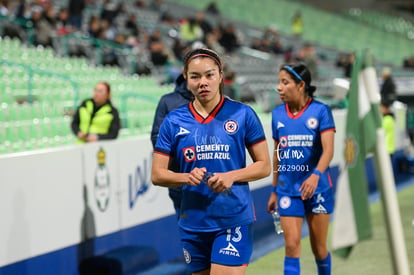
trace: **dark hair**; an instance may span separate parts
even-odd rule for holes
[[[103,84],[106,88],[109,95],[111,92],[111,87],[109,83],[107,82],[100,82],[97,84]]]
[[[314,92],[316,91],[316,87],[312,85],[311,84],[311,80],[312,81],[310,72],[306,66],[302,64],[286,64],[288,65],[283,65],[280,69],[280,71],[284,70],[285,71],[291,75],[293,80],[296,82],[294,83],[299,83],[304,80],[305,86],[305,92],[309,95],[307,96],[313,97]]]
[[[223,69],[223,67],[221,59],[218,54],[214,51],[210,49],[204,48],[198,48],[196,49],[191,50],[184,56],[183,60],[184,66],[183,70],[183,74],[186,76],[188,69],[188,65],[190,61],[196,58],[209,58],[213,60],[217,65],[219,68],[219,72],[222,73]],[[221,95],[222,94],[223,94],[224,87],[224,83],[222,79],[219,89]]]

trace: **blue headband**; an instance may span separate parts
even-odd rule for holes
[[[304,81],[305,83],[305,89],[306,91],[309,87],[308,85],[302,78],[291,66],[287,65],[286,65],[282,67],[284,68],[282,69],[285,69],[292,74],[300,81]]]
[[[295,76],[298,80],[303,81],[304,81],[300,75],[291,67],[287,65],[283,66],[284,70],[285,69]]]

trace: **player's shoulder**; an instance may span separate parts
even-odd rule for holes
[[[274,107],[272,111],[272,113],[275,113],[286,112],[286,107],[285,105],[287,104],[283,103],[281,104],[280,104]]]
[[[330,109],[329,105],[321,101],[314,98],[313,97],[311,104],[311,106],[318,108],[325,109]]]
[[[254,113],[254,109],[251,106],[247,104],[236,100],[228,97],[225,97],[225,104],[226,108],[235,109],[233,110],[240,109],[244,110],[253,111]]]

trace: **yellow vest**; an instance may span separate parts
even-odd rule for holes
[[[394,153],[395,149],[395,121],[392,115],[385,115],[382,120],[382,126],[385,132],[385,141],[387,149],[387,150],[389,153],[390,154]]]
[[[92,100],[88,100],[85,104],[85,106],[79,108],[79,115],[80,123],[79,128],[81,132],[89,134],[107,134],[109,131],[113,118],[114,118],[111,112],[112,108],[110,104],[105,104],[98,109],[92,119],[92,116],[94,108],[94,104]],[[84,141],[78,138],[78,142],[83,143]]]

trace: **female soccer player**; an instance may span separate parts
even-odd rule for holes
[[[182,196],[181,213],[179,221],[180,233],[185,259],[192,274],[244,274],[252,252],[252,224],[254,220],[254,211],[248,183],[269,175],[271,168],[267,144],[261,123],[251,107],[222,96],[223,82],[222,62],[216,53],[208,49],[197,49],[189,52],[184,59],[184,75],[187,81],[187,87],[194,95],[194,100],[188,104],[178,108],[167,115],[162,124],[154,151],[152,167],[152,182],[156,185],[169,187],[182,186]],[[180,174],[168,170],[168,164],[171,159],[180,164]],[[253,161],[252,165],[246,166],[246,147]]]
[[[279,72],[279,81],[277,89],[284,104],[277,107],[272,111],[272,131],[274,142],[273,167],[274,171],[272,192],[268,201],[267,211],[271,213],[277,209],[280,213],[285,242],[284,275],[300,274],[301,232],[303,219],[305,216],[309,227],[311,248],[314,254],[319,275],[331,274],[331,257],[327,247],[327,235],[330,216],[333,210],[333,197],[328,166],[333,156],[335,126],[332,114],[328,106],[313,99],[313,94],[317,87],[311,85],[311,74],[305,65],[284,65]]]

